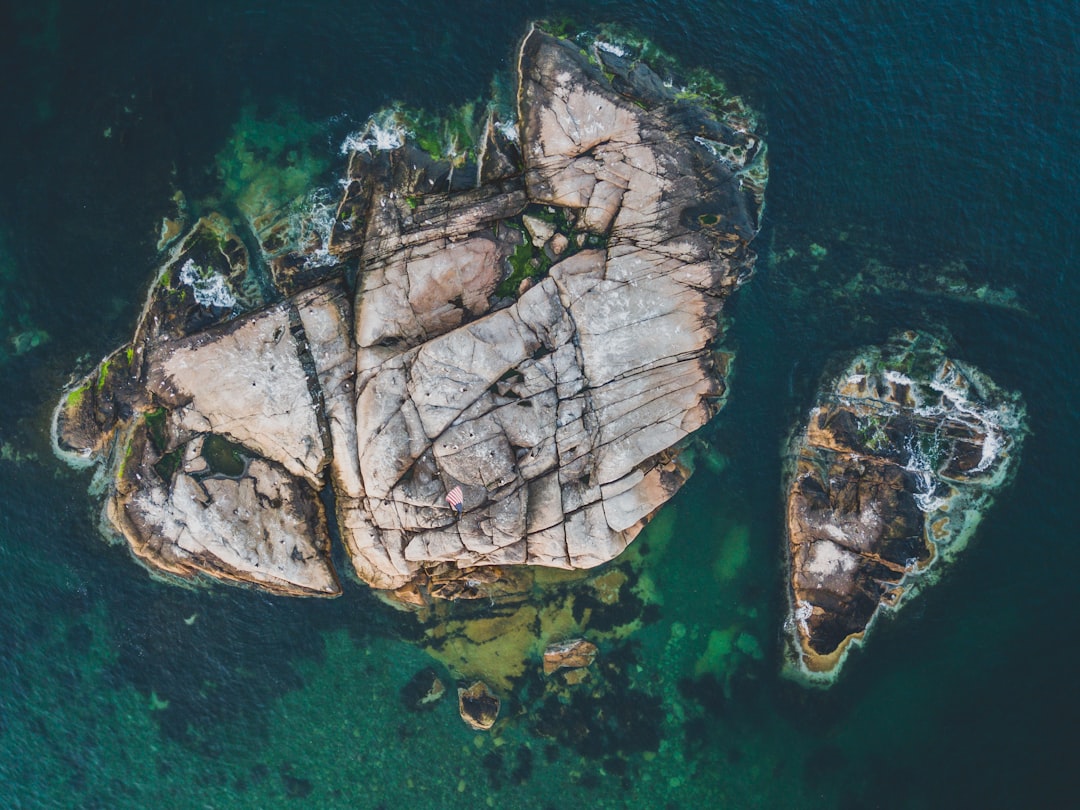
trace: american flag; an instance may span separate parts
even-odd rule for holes
[[[460,515],[463,510],[463,494],[460,486],[456,486],[448,492],[446,496],[447,503]]]

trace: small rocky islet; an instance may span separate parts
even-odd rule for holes
[[[1018,395],[1001,389],[975,367],[947,357],[944,342],[921,332],[895,334],[885,345],[861,348],[824,381],[802,429],[796,432],[789,445],[785,521],[789,555],[790,603],[786,665],[790,674],[824,686],[834,679],[852,645],[861,643],[879,614],[898,609],[936,580],[967,543],[997,491],[1013,476],[1024,434],[1024,407]]]
[[[343,195],[311,218],[311,197],[254,207],[237,221],[207,210],[188,228],[183,197],[161,231],[167,258],[155,278],[132,339],[66,391],[54,414],[56,452],[73,466],[96,466],[104,534],[121,539],[154,575],[175,581],[219,580],[291,596],[336,596],[342,583],[331,558],[331,534],[343,546],[354,576],[421,617],[421,643],[458,678],[461,715],[475,728],[490,728],[529,660],[549,674],[558,695],[587,679],[606,642],[622,639],[657,609],[642,559],[622,553],[693,471],[689,442],[725,403],[730,355],[717,347],[723,302],[752,276],[767,179],[766,152],[754,114],[714,83],[675,85],[623,43],[555,37],[534,25],[517,50],[515,98],[473,121],[421,127],[400,110],[386,111],[350,140]],[[963,545],[992,495],[1013,474],[1024,428],[1022,403],[925,336],[911,333],[860,353],[838,382],[829,380],[791,448],[786,518],[790,566],[788,672],[814,684],[832,682],[851,643],[862,639],[881,610],[894,609],[931,581]],[[444,691],[436,676],[416,702]],[[489,607],[454,613],[457,600]]]

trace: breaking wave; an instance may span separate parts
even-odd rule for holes
[[[337,211],[336,200],[329,189],[319,187],[306,198],[303,226],[305,231],[311,235],[313,244],[317,238],[317,245],[306,253],[304,262],[307,267],[322,267],[334,265],[338,260],[328,249]]]
[[[190,287],[197,303],[202,306],[231,309],[237,305],[237,298],[222,275],[212,270],[204,269],[195,264],[192,259],[188,259],[182,267],[178,278],[181,283]]]
[[[371,116],[362,130],[347,136],[341,145],[340,151],[343,156],[355,151],[369,154],[374,151],[390,151],[401,147],[409,133],[401,120],[397,110],[391,108]]]

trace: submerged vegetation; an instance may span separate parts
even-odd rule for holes
[[[47,332],[36,325],[32,298],[22,287],[17,258],[10,249],[7,234],[0,230],[0,365],[12,358],[22,356],[49,342],[51,338]]]
[[[295,106],[280,104],[267,115],[262,115],[254,105],[242,108],[229,140],[217,154],[216,163],[219,185],[217,196],[203,203],[209,208],[234,205],[252,223],[308,194],[329,171],[331,164],[324,142],[323,127],[318,123],[305,119]]]
[[[524,280],[539,278],[546,274],[552,262],[543,251],[536,248],[530,239],[526,236],[521,243],[507,259],[511,272],[497,287],[496,294],[501,297],[515,296]]]
[[[456,108],[452,108],[441,116],[434,116],[424,111],[401,109],[400,114],[409,134],[424,151],[435,160],[449,160],[456,168],[476,159],[478,146],[483,138],[484,108],[476,101],[469,101]]]

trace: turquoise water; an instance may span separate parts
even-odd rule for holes
[[[0,583],[0,806],[18,808],[397,807],[555,806],[889,808],[1065,806],[1080,785],[1067,760],[1078,715],[1075,580],[1080,554],[1073,515],[1080,390],[1077,241],[1080,24],[1072,4],[1049,2],[769,3],[383,3],[344,8],[339,3],[21,3],[0,8],[4,122],[0,143]],[[430,659],[410,641],[416,627],[354,584],[335,602],[280,600],[233,589],[190,591],[155,583],[120,549],[100,541],[86,476],[59,465],[48,448],[48,414],[71,369],[87,366],[128,338],[156,259],[157,228],[176,188],[198,201],[219,190],[218,158],[244,116],[289,121],[314,165],[341,172],[337,146],[376,108],[395,100],[436,109],[486,95],[530,17],[562,14],[589,22],[613,19],[644,32],[686,63],[722,74],[767,120],[771,174],[758,275],[734,299],[727,342],[738,354],[729,405],[704,433],[722,458],[700,469],[652,531],[670,527],[670,540],[647,564],[664,602],[658,618],[610,656],[600,747],[555,745],[522,713],[493,736],[469,732],[448,699],[426,714],[409,713],[398,692]],[[948,328],[960,355],[1026,398],[1032,428],[1014,485],[999,498],[967,552],[937,588],[881,626],[830,692],[808,692],[777,677],[783,601],[780,442],[809,401],[827,356],[884,337],[896,327]],[[702,668],[712,633],[751,636],[759,645]],[[620,699],[642,709],[620,714]]]

